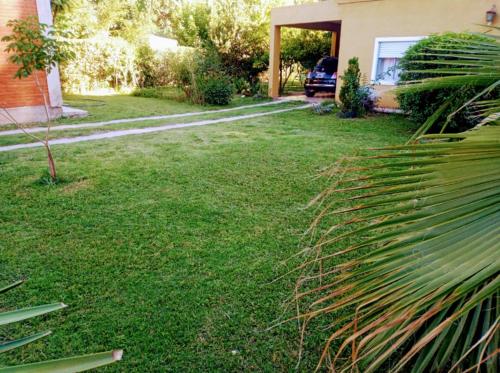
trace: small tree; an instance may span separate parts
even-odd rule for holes
[[[353,57],[348,62],[348,68],[344,71],[344,75],[342,76],[343,84],[340,90],[339,98],[341,102],[341,112],[344,117],[353,118],[364,114],[363,97],[360,88],[360,81],[361,75],[359,67],[359,62],[357,57]]]
[[[20,123],[8,112],[7,108],[2,108],[5,114],[25,133],[43,144],[47,152],[50,177],[52,182],[57,181],[57,176],[55,164],[49,144],[49,137],[51,125],[51,117],[47,94],[40,82],[40,72],[49,73],[59,63],[69,58],[71,53],[62,48],[64,43],[55,40],[56,32],[45,24],[39,23],[36,17],[32,16],[24,19],[16,20],[10,20],[6,25],[12,29],[12,34],[3,37],[1,40],[8,43],[5,49],[5,51],[11,54],[9,60],[13,63],[19,66],[13,78],[23,79],[33,76],[37,89],[42,97],[47,118],[47,128],[44,139],[28,133]]]

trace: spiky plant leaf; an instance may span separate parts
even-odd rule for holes
[[[0,373],[67,373],[80,372],[100,367],[121,360],[123,352],[122,350],[112,351],[62,359],[38,363],[23,365],[14,367],[0,368]]]
[[[51,334],[50,330],[45,332],[43,332],[35,334],[31,336],[21,338],[16,340],[5,342],[0,344],[0,353],[2,353],[18,348],[42,338],[47,336]]]
[[[21,285],[24,281],[23,280],[19,280],[2,288],[0,288],[0,294],[4,293]]]
[[[498,351],[500,272],[500,126],[484,126],[461,134],[422,136],[422,143],[380,149],[358,160],[363,166],[348,165],[334,171],[345,176],[327,191],[318,202],[324,207],[312,229],[322,232],[315,246],[310,249],[311,256],[305,262],[298,286],[297,301],[308,306],[300,316],[306,326],[312,319],[327,319],[334,331],[327,343],[320,363],[336,371],[350,371],[355,365],[365,372],[383,371],[408,372],[462,371],[469,366],[484,366],[488,372],[498,371],[496,355]]]
[[[37,363],[22,365],[0,368],[0,373],[57,373],[80,372],[110,364],[121,359],[123,354],[123,350],[115,350],[113,351],[74,357]],[[67,307],[64,303],[56,303],[17,310],[0,312],[0,325],[4,325],[21,321],[42,315]],[[47,336],[51,334],[51,331],[47,331],[10,341],[6,341],[0,342],[0,353],[4,353],[23,346]],[[25,281],[21,280],[0,289],[0,294],[8,291],[22,284]]]
[[[20,321],[24,320],[38,316],[58,310],[67,307],[64,303],[56,303],[55,304],[51,304],[33,307],[11,311],[4,312],[0,313],[0,325],[3,325]]]

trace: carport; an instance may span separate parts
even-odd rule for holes
[[[288,27],[322,31],[328,31],[332,32],[331,56],[338,57],[340,44],[341,22],[337,7],[330,0],[325,2],[306,4],[299,6],[282,7],[272,9],[271,14],[270,47],[269,76],[269,85],[268,92],[269,96],[274,98],[279,97],[279,77],[281,46],[281,27]]]

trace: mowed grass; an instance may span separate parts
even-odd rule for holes
[[[198,108],[190,113],[201,113],[199,114],[190,116],[159,119],[153,120],[145,120],[130,122],[110,124],[97,127],[83,128],[71,128],[63,130],[57,130],[58,124],[54,125],[49,135],[49,139],[65,138],[107,132],[117,130],[122,130],[136,128],[152,127],[185,123],[189,123],[206,120],[212,120],[251,114],[268,112],[286,109],[304,105],[306,103],[299,101],[286,101],[269,105],[253,107],[247,107],[252,105],[252,103],[248,103],[241,106],[236,106],[232,108],[233,110],[226,112],[213,112],[213,110],[202,111]],[[1,127],[0,130],[0,146],[4,146],[16,144],[39,142],[39,140],[23,133],[12,135],[1,135]],[[34,133],[39,139],[45,137],[45,131]],[[99,112],[92,112],[91,115],[101,117],[104,115]]]
[[[53,125],[62,124],[72,124],[103,121],[127,118],[133,118],[149,116],[176,114],[198,111],[208,111],[261,103],[271,101],[266,98],[241,97],[235,96],[229,105],[222,106],[212,105],[201,106],[192,104],[186,101],[178,101],[166,99],[137,97],[130,95],[121,94],[97,96],[85,95],[65,94],[63,100],[65,105],[88,111],[88,116],[81,118],[61,118],[55,121]],[[16,129],[15,124],[0,126],[0,131],[4,129]],[[25,127],[44,125],[39,123],[33,123],[31,124],[26,124]]]
[[[343,156],[353,154],[357,149],[401,143],[412,133],[408,122],[397,116],[379,115],[357,120],[341,120],[333,116],[317,116],[306,110],[238,122],[65,146],[54,146],[53,151],[63,183],[56,186],[44,186],[37,182],[47,163],[42,148],[0,154],[0,285],[25,276],[28,280],[25,285],[2,296],[0,306],[4,309],[62,301],[70,306],[65,310],[0,331],[0,338],[10,338],[48,329],[55,331],[52,336],[14,352],[0,355],[0,365],[29,362],[120,348],[126,350],[123,361],[100,371],[127,372],[187,372],[292,371],[297,361],[299,335],[296,323],[290,322],[269,330],[276,322],[294,315],[293,310],[284,311],[283,304],[293,292],[295,277],[291,275],[272,282],[291,268],[283,262],[297,251],[315,211],[303,208],[328,182],[316,178],[318,171]],[[299,370],[308,372],[315,366],[327,333],[319,331],[316,336],[307,338],[306,352]]]

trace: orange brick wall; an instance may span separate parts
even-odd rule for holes
[[[43,98],[36,85],[33,77],[22,79],[14,79],[13,76],[18,67],[8,61],[8,54],[4,51],[6,44],[0,41],[0,107],[12,108],[17,107],[43,105]],[[37,15],[37,11],[36,0],[0,0],[0,39],[5,35],[10,34],[10,29],[6,27],[7,20],[24,18],[30,15]],[[42,85],[42,89],[47,93],[47,81],[44,73],[38,72],[39,79]]]

